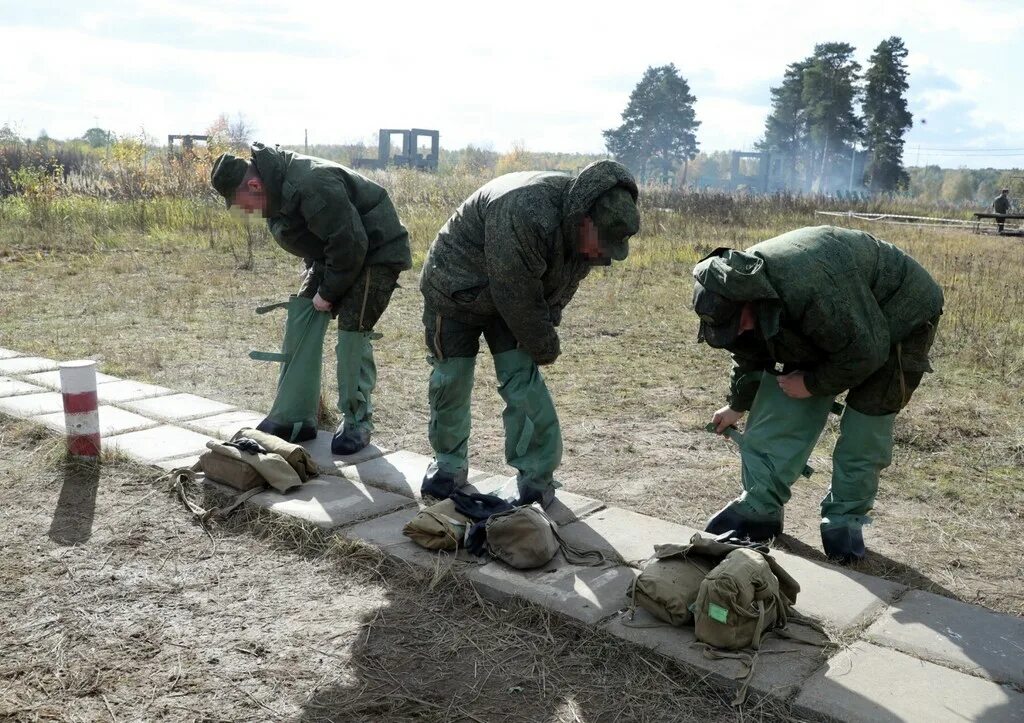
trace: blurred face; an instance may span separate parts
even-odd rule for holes
[[[268,205],[268,200],[264,187],[260,178],[247,178],[236,191],[232,201],[232,206],[237,207],[248,213],[259,213],[265,217]]]
[[[584,216],[580,223],[578,230],[578,241],[577,250],[589,264],[610,264],[610,259],[606,256],[600,242],[597,228],[589,216]]]
[[[748,302],[743,305],[740,315],[739,332],[741,333],[753,330],[756,328],[756,315],[753,303]]]

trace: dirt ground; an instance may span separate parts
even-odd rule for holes
[[[240,516],[205,533],[153,471],[119,460],[99,466],[65,461],[61,441],[25,423],[0,418],[0,474],[7,497],[0,520],[0,720],[8,721],[662,721],[792,720],[792,712],[776,703],[751,701],[739,712],[728,707],[729,695],[667,660],[529,605],[487,603],[449,575],[428,579],[369,550],[308,529],[259,516]]]

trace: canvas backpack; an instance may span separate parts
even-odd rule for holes
[[[702,536],[699,532],[693,536],[688,544],[664,544],[655,546],[655,554],[643,566],[641,571],[631,584],[629,594],[635,606],[643,608],[660,620],[676,626],[693,624],[693,611],[702,582],[711,571],[734,550],[749,548],[763,556],[772,571],[780,581],[781,590],[792,605],[801,586],[771,557],[766,546]]]
[[[791,602],[781,592],[780,583],[764,555],[749,549],[734,549],[727,557],[708,573],[700,585],[693,610],[695,633],[698,640],[714,647],[727,650],[758,649],[764,634],[772,629],[785,627]]]
[[[545,566],[561,551],[570,564],[596,565],[607,561],[605,555],[597,550],[583,550],[570,545],[559,535],[557,524],[537,505],[513,507],[507,504],[497,505],[500,500],[487,495],[463,495],[458,503],[450,498],[420,511],[403,529],[403,534],[426,549],[453,551],[463,547],[477,555],[488,555],[518,569],[530,569]],[[496,504],[493,509],[504,508],[497,513],[476,515],[476,519],[464,513],[474,501],[480,509],[487,509],[488,502]]]
[[[458,511],[453,500],[447,499],[420,510],[403,528],[403,534],[422,547],[431,550],[442,550],[452,552],[463,546],[466,533],[473,520]]]

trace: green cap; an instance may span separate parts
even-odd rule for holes
[[[599,196],[590,209],[589,215],[597,229],[599,238],[613,260],[622,261],[628,256],[628,239],[639,231],[640,223],[639,213],[632,193],[624,187],[618,186]]]
[[[215,160],[211,175],[211,182],[216,191],[226,199],[226,206],[230,208],[234,195],[241,184],[248,170],[249,165],[248,161],[228,153],[223,153]]]

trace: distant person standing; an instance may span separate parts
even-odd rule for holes
[[[1005,188],[1001,190],[1000,195],[996,197],[992,204],[992,207],[995,213],[1004,215],[1009,213],[1010,204],[1009,197],[1009,189]],[[1004,225],[1005,219],[1000,218],[996,219],[998,231],[1001,235],[1004,230]]]

